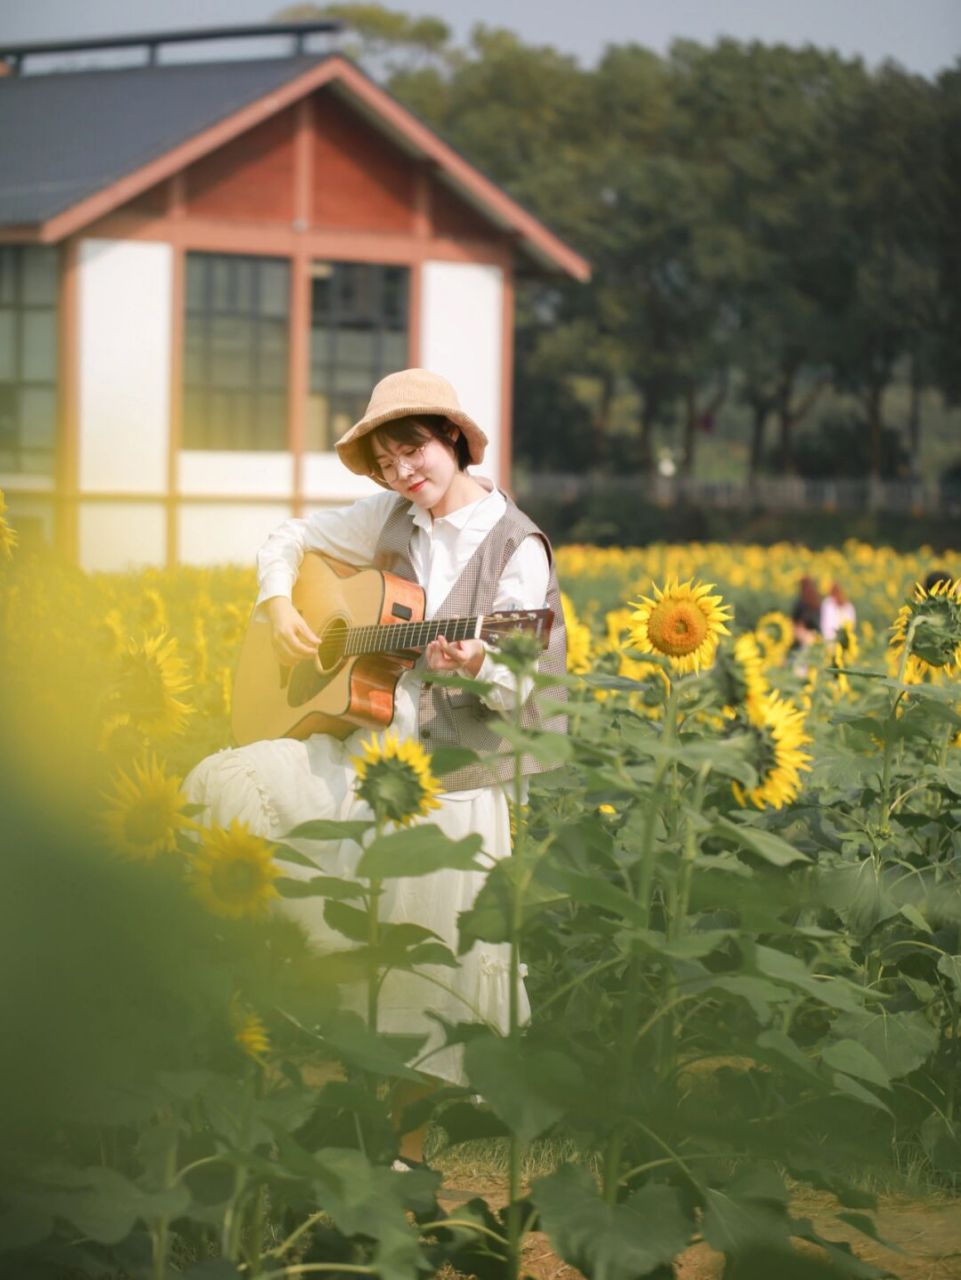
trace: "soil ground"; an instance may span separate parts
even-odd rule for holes
[[[835,1218],[836,1202],[828,1195],[800,1189],[791,1201],[794,1216],[811,1218],[818,1232],[830,1240],[847,1241],[857,1256],[900,1280],[961,1280],[961,1199],[945,1197],[918,1199],[895,1195],[878,1196],[878,1209],[872,1214],[878,1235],[892,1247],[886,1247]],[[448,1209],[479,1195],[493,1205],[503,1204],[503,1181],[463,1167],[445,1171],[445,1185],[440,1204]],[[524,1255],[525,1271],[537,1280],[581,1280],[582,1273],[558,1259],[543,1233],[532,1233],[527,1240]],[[676,1280],[721,1280],[723,1257],[703,1243],[686,1250],[675,1262]]]

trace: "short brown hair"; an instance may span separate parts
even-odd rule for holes
[[[401,445],[414,446],[426,443],[432,438],[436,438],[452,450],[461,471],[465,470],[470,461],[469,444],[463,432],[457,427],[458,434],[455,440],[450,439],[451,421],[442,415],[421,415],[396,418],[382,425],[360,438],[358,445],[362,451],[370,474],[379,476],[380,472],[374,454],[373,447],[375,439],[382,444],[389,442]]]

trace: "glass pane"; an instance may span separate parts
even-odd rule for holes
[[[186,304],[188,311],[202,311],[205,307],[205,284],[208,272],[209,259],[206,255],[188,254],[186,264]]]
[[[305,446],[308,451],[319,452],[328,452],[332,448],[328,431],[329,404],[327,396],[322,394],[312,394],[308,397],[307,408],[307,418],[305,426]]]
[[[375,380],[369,366],[359,367],[338,365],[334,372],[334,385],[338,393],[352,393],[356,396],[368,397]]]
[[[375,269],[365,264],[339,264],[336,277],[338,289],[337,306],[337,320],[342,325],[353,325],[359,322],[366,323],[373,321],[376,315],[375,301],[378,290]]]
[[[37,475],[52,475],[54,471],[54,453],[51,447],[50,449],[32,449],[24,450],[21,454],[19,470],[23,473]]]
[[[201,449],[206,447],[206,437],[204,408],[206,403],[206,396],[200,392],[188,390],[184,394],[183,417],[183,446],[188,449]]]
[[[311,311],[315,322],[326,323],[330,311],[332,296],[332,286],[333,272],[326,276],[313,278],[311,286]]]
[[[0,380],[17,380],[16,357],[16,317],[14,312],[10,310],[0,310]]]
[[[262,320],[258,326],[259,334],[258,380],[261,387],[265,388],[286,390],[288,377],[288,359],[287,326],[286,320]]]
[[[234,265],[233,260],[225,256],[210,256],[210,307],[215,310],[222,311],[233,309],[235,292],[234,283]]]
[[[254,263],[248,258],[237,258],[233,260],[234,290],[231,303],[231,310],[247,313],[253,310],[255,305],[254,282]]]
[[[407,326],[408,298],[408,269],[397,267],[384,267],[382,308],[384,324],[387,328],[406,330]]]
[[[0,246],[0,303],[14,303],[18,300],[17,295],[17,282],[19,274],[20,255],[22,250],[14,246]]]
[[[229,393],[221,390],[210,391],[207,402],[206,435],[207,442],[206,447],[214,450],[239,447],[233,442],[243,425],[232,412],[231,398]]]
[[[356,422],[363,416],[370,394],[366,392],[362,395],[355,396],[339,394],[332,398],[332,430],[334,440],[338,439]]]
[[[286,262],[268,260],[260,263],[260,314],[282,317],[286,317],[288,313],[289,285],[289,271]]]
[[[287,448],[286,396],[277,394],[264,394],[259,397],[258,425],[256,439],[252,443],[253,448],[264,450],[283,450]]]
[[[9,384],[0,386],[0,451],[15,451],[19,446],[19,396],[18,387]]]
[[[331,351],[330,332],[326,329],[315,329],[311,330],[310,343],[310,356],[312,366],[320,367],[326,365],[331,357]]]
[[[25,380],[55,382],[57,375],[57,330],[55,314],[51,311],[24,311],[22,329],[22,375]]]
[[[248,387],[252,379],[250,356],[252,345],[252,322],[247,318],[231,316],[214,316],[210,322],[210,384],[221,388],[236,387]]]
[[[59,255],[56,249],[45,246],[26,246],[23,251],[22,299],[25,303],[47,305],[56,304],[58,296],[58,275]]]
[[[200,340],[199,325],[187,325],[185,330],[184,353],[184,377],[185,385],[198,385],[204,382],[204,355],[203,346]]]
[[[383,336],[383,367],[381,372],[385,373],[405,368],[407,364],[407,343],[406,334],[386,332]]]
[[[343,363],[366,366],[369,371],[375,367],[375,332],[356,329],[354,330],[342,330],[336,336],[335,359],[338,364]]]
[[[25,447],[51,449],[56,437],[56,424],[57,402],[56,392],[51,389],[26,387],[21,389],[21,439]]]

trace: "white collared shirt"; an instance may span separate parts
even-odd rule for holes
[[[257,606],[277,595],[289,598],[304,553],[312,549],[354,565],[372,564],[380,534],[398,496],[389,490],[356,501],[349,506],[316,510],[306,517],[288,520],[272,533],[256,557],[259,588]],[[425,616],[432,619],[482,541],[506,511],[505,496],[493,487],[485,496],[444,516],[433,518],[429,512],[415,507],[410,555],[417,582],[425,589]],[[550,571],[545,547],[539,536],[526,537],[506,565],[494,595],[493,610],[544,608],[546,601]],[[515,703],[514,676],[488,653],[476,678],[494,684],[485,701],[493,710],[508,711]],[[402,678],[402,684],[423,677],[420,664]],[[530,689],[520,690],[525,699]]]

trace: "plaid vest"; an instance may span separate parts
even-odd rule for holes
[[[507,510],[479,545],[435,615],[441,618],[491,614],[499,577],[524,538],[532,534],[542,538],[551,568],[546,605],[555,612],[549,642],[538,663],[539,672],[562,675],[566,673],[566,630],[550,543],[538,527],[507,498]],[[442,746],[460,746],[482,753],[511,751],[496,729],[497,714],[472,693],[434,686],[427,677],[421,687],[418,712],[418,737],[427,751]],[[380,533],[373,560],[377,568],[414,582],[415,578],[409,551],[414,532],[412,504],[399,496]],[[497,760],[474,763],[439,777],[445,791],[458,791],[510,782],[515,771],[513,754]],[[566,688],[561,684],[534,691],[522,709],[523,726],[561,732],[566,730],[566,716],[540,717],[537,704],[542,699],[566,701]],[[553,768],[525,755],[520,771],[525,775]]]

